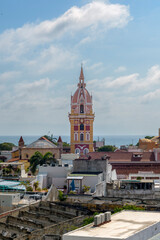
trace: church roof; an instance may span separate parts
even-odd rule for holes
[[[60,135],[57,142],[62,142],[61,136]]]
[[[57,148],[57,146],[44,137],[42,137],[40,138],[27,146],[27,148]]]
[[[22,135],[19,140],[19,143],[24,143],[24,141],[22,137]]]

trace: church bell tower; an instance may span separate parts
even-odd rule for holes
[[[78,87],[73,96],[71,96],[71,113],[69,114],[70,128],[70,136],[71,152],[74,153],[86,154],[89,152],[93,152],[93,128],[94,114],[92,108],[92,97],[89,93],[86,88],[86,84],[84,81],[83,67],[81,65],[81,70],[79,80],[79,82],[77,86]]]

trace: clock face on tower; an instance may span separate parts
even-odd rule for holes
[[[80,123],[84,123],[84,119],[80,119]]]

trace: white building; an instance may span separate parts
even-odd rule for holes
[[[92,240],[90,239],[99,240],[122,240],[120,239],[127,240],[148,240],[159,233],[160,233],[160,213],[156,212],[138,211],[122,211],[122,212],[115,214],[111,216],[111,220],[112,221],[101,224],[100,225],[95,227],[93,223],[86,226],[65,234],[63,236],[63,240]]]
[[[14,206],[17,206],[20,200],[20,193],[10,193],[4,192],[3,194],[1,191],[0,196],[0,211],[3,212],[8,211],[14,208]]]
[[[68,167],[58,166],[42,165],[44,166],[39,166],[39,173],[37,177],[37,179],[39,182],[39,187],[42,188],[47,188],[51,186],[53,183],[56,188],[63,188],[65,184],[66,186],[67,184],[67,182],[66,181],[69,170]]]

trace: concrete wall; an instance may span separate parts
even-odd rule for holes
[[[132,199],[136,198],[140,198],[145,199],[145,198],[152,199],[160,197],[160,192],[156,192],[153,190],[130,190],[114,189],[107,189],[107,197],[115,197],[128,198],[132,198]]]
[[[45,153],[50,152],[53,154],[55,154],[55,158],[57,159],[60,158],[60,149],[58,148],[31,148],[23,147],[21,150],[21,158],[24,159],[30,159],[32,155],[34,155],[35,152],[38,151],[44,155]]]
[[[47,174],[38,174],[36,181],[40,182],[39,183],[39,187],[42,188],[40,189],[47,188]]]
[[[96,188],[96,184],[100,183],[103,175],[101,174],[93,176],[84,176],[83,181],[83,185],[90,186],[91,188],[90,189],[92,193],[94,192]]]
[[[66,178],[52,178],[52,185],[53,183],[56,187],[57,188],[64,188],[64,185],[67,185]]]
[[[12,204],[18,204],[18,203],[20,200],[20,193],[0,193],[0,206],[1,208],[6,207],[10,208],[14,205]]]
[[[49,166],[45,167],[43,166],[39,166],[39,175],[47,175],[47,187],[51,186],[52,182],[56,187],[60,187],[61,188],[65,185],[66,185],[65,181],[67,177],[68,173],[68,169],[67,167]]]
[[[106,172],[106,167],[107,161],[105,160],[99,159],[95,160],[91,160],[79,159],[78,160],[74,160],[73,163],[73,171],[76,172],[90,172],[88,173],[97,172]]]
[[[83,219],[87,217],[88,216],[79,216],[72,219],[70,219],[66,221],[60,222],[62,223],[51,225],[53,226],[45,227],[44,229],[40,229],[32,232],[32,235],[28,236],[26,235],[26,238],[23,239],[27,239],[27,236],[29,238],[28,239],[33,240],[37,239],[41,239],[42,236],[46,234],[46,235],[50,234],[61,235],[68,232],[72,230],[76,227],[80,227],[83,222]],[[17,238],[17,240],[21,240],[21,238]]]
[[[94,196],[101,197],[106,195],[106,191],[105,190],[106,186],[106,182],[104,181],[102,182],[97,184],[96,187],[95,191]]]

